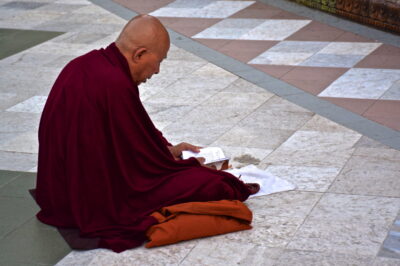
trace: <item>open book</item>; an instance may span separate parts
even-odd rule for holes
[[[195,153],[190,151],[183,151],[182,153],[182,157],[183,159],[187,159],[191,157],[201,157],[205,158],[205,165],[214,166],[218,170],[224,170],[228,168],[229,162],[229,158],[225,156],[221,148],[217,147],[205,147],[207,148],[202,148],[199,153]]]

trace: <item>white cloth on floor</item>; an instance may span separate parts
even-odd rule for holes
[[[292,190],[296,188],[296,186],[285,180],[274,176],[268,173],[264,170],[259,169],[254,165],[249,165],[239,169],[229,169],[225,171],[230,173],[235,176],[240,178],[243,182],[248,183],[258,183],[260,186],[260,191],[255,194],[249,197],[254,197],[266,195],[279,192]]]

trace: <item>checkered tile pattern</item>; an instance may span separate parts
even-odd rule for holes
[[[177,0],[168,5],[157,10],[149,14],[154,16],[167,17],[179,17],[202,18],[226,18],[235,13],[247,7],[256,1],[223,1],[201,0]]]
[[[276,19],[272,20],[256,19],[226,19],[216,24],[191,37],[195,38],[222,39],[256,40],[283,40],[311,22],[310,20],[284,20]]]
[[[250,61],[250,64],[286,65],[314,66],[319,67],[352,67],[355,65],[374,50],[382,44],[378,43],[361,43],[339,42],[317,42],[295,41],[282,41]]]
[[[392,128],[400,130],[400,117],[394,113],[381,112],[383,105],[393,110],[400,107],[400,48],[378,42],[286,11],[255,1],[172,0],[162,0],[166,3],[149,1],[150,14],[159,17],[166,26],[196,40],[209,47],[243,62],[299,88],[349,110],[365,116]],[[128,7],[140,11],[141,5],[130,2]]]

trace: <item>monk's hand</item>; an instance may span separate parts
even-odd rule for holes
[[[169,149],[172,155],[174,156],[175,160],[180,160],[182,153],[182,151],[186,150],[191,151],[196,153],[200,152],[200,148],[202,147],[197,146],[184,142],[181,143],[174,146],[168,146]]]

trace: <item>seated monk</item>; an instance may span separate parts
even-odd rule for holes
[[[155,127],[140,101],[138,86],[159,72],[160,64],[166,56],[170,46],[168,33],[158,19],[147,15],[141,15],[128,22],[115,42],[104,49],[94,50],[71,61],[61,72],[52,88],[42,114],[39,130],[39,156],[36,195],[37,201],[41,209],[37,216],[44,223],[63,228],[77,228],[81,236],[99,239],[98,246],[112,249],[119,252],[142,244],[146,240],[145,231],[158,221],[149,214],[164,207],[180,203],[212,201],[227,199],[245,201],[256,189],[252,186],[246,185],[231,174],[205,167],[200,160],[194,158],[179,160],[182,150],[198,151],[198,147],[185,143],[171,145]]]

